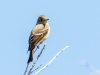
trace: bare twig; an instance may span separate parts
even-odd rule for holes
[[[29,63],[28,63],[25,70],[24,75],[26,75],[27,69],[28,69]],[[36,52],[38,48],[38,47],[34,50],[34,54]],[[39,46],[41,44],[37,45]],[[36,59],[35,63],[37,61]],[[43,46],[43,48],[44,48],[44,47]]]
[[[25,72],[24,71],[24,75],[25,75],[27,71],[29,64],[28,62]]]
[[[45,43],[41,51],[37,57],[37,58],[34,62],[28,73],[28,75],[29,75],[33,72],[31,72],[37,61],[41,55],[43,51],[45,48],[46,44]]]
[[[31,73],[35,71],[41,67],[42,65],[41,63],[41,65],[31,72]]]
[[[37,61],[38,59],[41,55],[43,51],[45,48],[46,44],[45,43],[41,51],[37,57]]]
[[[34,52],[34,53],[38,50],[36,49],[40,49],[39,48],[40,43],[36,48]]]
[[[54,59],[63,51],[68,48],[70,47],[68,46],[67,46],[61,50],[49,61],[45,66],[35,73],[32,75],[37,75],[39,73],[51,64]]]

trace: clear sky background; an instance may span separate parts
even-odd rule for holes
[[[43,71],[37,75],[88,75],[93,72],[88,69],[80,64],[80,60],[85,60],[92,64],[96,69],[100,70],[100,0],[0,0],[0,75],[23,75],[25,69],[29,55],[29,53],[27,53],[28,47],[28,41],[30,33],[32,29],[36,23],[38,16],[42,14],[46,15],[49,19],[49,23],[51,28],[51,32],[49,38],[41,45],[39,50],[36,53],[34,59],[35,59],[40,50],[43,46],[44,43],[46,43],[46,49],[45,49],[36,66],[38,66],[41,64],[45,65],[57,52],[66,46],[70,46],[70,48],[63,52],[56,58],[53,63]],[[92,75],[96,75],[98,74],[94,74]]]

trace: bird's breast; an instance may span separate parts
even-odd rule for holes
[[[41,39],[39,43],[40,43],[47,39],[50,33],[50,27],[48,27],[48,30],[46,35]]]

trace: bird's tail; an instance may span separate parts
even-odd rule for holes
[[[31,50],[30,53],[29,58],[27,64],[33,61],[33,58],[34,50]]]

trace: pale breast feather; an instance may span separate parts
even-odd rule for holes
[[[38,44],[42,42],[48,37],[50,32],[50,28],[48,24],[47,23],[45,27],[44,28],[43,24],[39,24],[37,25],[33,28],[32,33],[33,37],[30,39],[33,39],[34,44],[38,43],[36,44]]]

